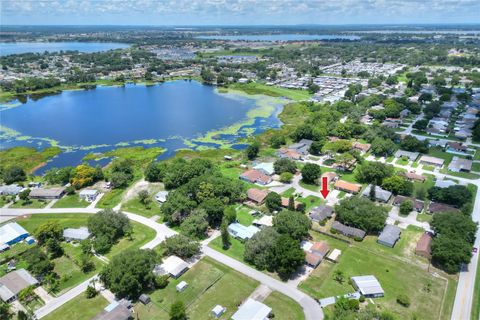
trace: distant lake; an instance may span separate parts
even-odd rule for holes
[[[242,41],[268,41],[272,42],[281,41],[303,41],[326,40],[357,40],[361,38],[361,37],[353,35],[323,35],[301,34],[273,34],[269,35],[223,35],[200,36],[196,38],[203,39],[219,40]]]
[[[79,164],[84,156],[90,152],[102,152],[124,146],[159,146],[169,150],[162,157],[171,156],[178,148],[205,147],[221,147],[212,139],[193,143],[191,139],[195,139],[210,132],[243,122],[248,119],[247,112],[258,107],[255,99],[248,97],[217,93],[215,87],[204,85],[198,82],[181,80],[150,86],[129,84],[124,87],[99,87],[95,89],[82,91],[65,91],[57,95],[45,97],[36,101],[29,99],[24,105],[16,103],[0,105],[1,125],[17,132],[17,136],[9,136],[4,133],[0,138],[1,149],[21,145],[42,148],[52,145],[58,145],[66,151],[42,168],[38,173],[48,168]],[[254,119],[253,124],[247,125],[234,133],[219,135],[219,139],[233,142],[248,134],[260,132],[267,128],[279,126],[280,122],[276,116],[278,109],[265,117]],[[282,108],[280,103],[274,108]]]
[[[95,52],[105,51],[113,49],[129,48],[129,44],[117,43],[91,42],[16,42],[12,43],[8,42],[9,43],[0,43],[0,56],[25,53],[43,53],[46,51],[52,52],[67,51],[76,51],[88,53]]]

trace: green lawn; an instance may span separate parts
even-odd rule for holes
[[[475,161],[472,165],[472,171],[479,172],[480,172],[480,163],[476,162]],[[478,151],[477,153],[479,153]]]
[[[160,215],[160,206],[157,202],[156,200],[153,200],[146,206],[140,202],[138,197],[135,198],[130,200],[125,203],[122,203],[121,209],[125,211],[134,213],[147,217],[151,217],[155,215]]]
[[[292,299],[274,290],[263,302],[263,303],[272,308],[272,312],[275,320],[304,320],[304,315],[303,310],[299,304]]]
[[[98,208],[112,208],[119,204],[122,198],[125,189],[112,189],[112,190],[106,193],[99,201],[96,206]]]
[[[444,165],[446,168],[452,160],[455,155],[448,153],[443,151],[442,148],[437,147],[431,148],[430,148],[427,155],[443,159],[445,160]]]
[[[84,292],[73,299],[63,305],[43,318],[43,319],[48,320],[88,320],[93,318],[96,314],[100,312],[108,305],[108,301],[100,294],[95,297],[91,299],[86,299]]]
[[[315,239],[324,239],[330,244],[331,248],[338,248],[343,251],[337,264],[325,261],[310,275],[308,279],[300,284],[300,288],[315,298],[321,298],[353,292],[354,288],[348,283],[348,279],[353,276],[372,274],[377,277],[385,292],[385,297],[374,299],[376,305],[380,308],[384,308],[392,311],[401,319],[411,319],[413,314],[417,315],[419,319],[448,319],[451,309],[447,306],[440,316],[442,303],[449,304],[452,298],[451,289],[454,293],[455,280],[451,279],[453,283],[448,289],[446,302],[443,302],[443,297],[447,283],[443,280],[431,275],[415,263],[406,262],[397,256],[408,254],[407,250],[414,250],[413,242],[406,241],[403,244],[401,239],[396,248],[392,249],[374,243],[373,239],[366,239],[365,243],[355,243],[351,248],[344,243],[326,236],[315,234]],[[397,296],[402,293],[407,294],[411,301],[411,305],[408,309],[401,306],[396,302]],[[345,281],[341,284],[332,279],[335,270],[341,270],[345,275]],[[407,234],[401,236],[407,239],[411,238],[407,229]]]
[[[281,194],[284,197],[288,198],[294,194],[295,192],[295,188],[292,187],[288,189]]]
[[[34,244],[30,245],[24,242],[20,242],[10,247],[10,249],[1,253],[0,254],[0,263],[7,262],[11,259],[24,252],[30,248],[36,244]]]
[[[169,285],[163,289],[156,290],[150,294],[152,302],[147,306],[137,303],[134,308],[137,313],[136,318],[146,320],[169,319],[168,313],[170,306],[174,301],[179,300],[183,301],[187,307],[187,314],[190,319],[210,319],[211,310],[218,304],[226,307],[226,311],[220,319],[229,319],[239,306],[254,290],[258,286],[258,282],[239,273],[207,257],[198,262],[192,269],[188,271],[178,279],[171,279]],[[186,281],[188,286],[184,291],[179,293],[175,290],[175,286],[182,281]]]
[[[409,161],[408,159],[401,157],[403,158],[398,159],[396,162],[396,164],[401,165],[408,165]]]
[[[53,221],[57,222],[64,228],[70,227],[73,228],[77,228],[83,226],[87,226],[87,222],[88,218],[92,214],[76,213],[69,213],[67,214],[40,214],[28,216],[27,218],[17,218],[17,222],[23,227],[30,233],[34,233],[37,227],[49,221]]]
[[[304,182],[301,180],[299,183],[300,186],[306,189],[311,191],[318,192],[320,190],[320,186],[316,185],[308,184]]]
[[[34,209],[43,208],[47,205],[49,201],[39,200],[34,199],[26,201],[20,200],[12,204],[9,208],[27,208]]]
[[[432,222],[433,216],[432,214],[418,214],[417,217],[417,221],[422,222],[429,222],[430,224],[431,220]]]
[[[52,207],[53,208],[83,208],[87,207],[90,203],[84,200],[80,199],[79,195],[77,194],[72,194],[74,195],[69,195],[65,196],[57,201]]]
[[[263,84],[257,83],[240,84],[236,83],[229,86],[230,89],[240,90],[252,95],[258,94],[276,97],[286,97],[293,100],[308,100],[312,95],[306,90],[281,88],[274,86],[268,86]]]
[[[60,281],[57,296],[61,294],[65,291],[83,282],[100,271],[104,264],[104,263],[95,257],[91,258],[95,266],[93,270],[87,273],[83,273],[75,261],[79,261],[81,254],[81,248],[68,243],[63,243],[62,246],[64,250],[64,256],[54,259],[55,266],[54,271],[59,275]]]
[[[453,176],[460,177],[468,179],[476,179],[480,178],[480,175],[475,173],[469,172],[456,172],[450,171],[447,169],[441,169],[440,172]]]
[[[255,217],[249,213],[252,209],[249,208],[244,206],[239,207],[236,212],[237,214],[237,219],[240,224],[247,226],[251,225]]]
[[[304,198],[297,198],[296,201],[298,201],[304,204],[305,208],[305,212],[307,212],[312,208],[321,204],[325,202],[323,199],[324,198],[316,197],[311,195]]]
[[[473,320],[480,319],[480,265],[477,269],[475,281],[474,293],[472,309],[471,320]]]
[[[156,234],[154,230],[142,224],[135,222],[131,221],[133,228],[131,239],[127,237],[121,238],[111,249],[105,256],[108,258],[112,258],[115,255],[121,252],[126,250],[135,248],[139,248],[148,242],[155,238]]]
[[[223,249],[223,246],[222,242],[221,237],[217,237],[217,238],[210,242],[208,246],[222,253],[235,259],[243,262],[244,253],[245,249],[245,245],[240,241],[232,237],[230,237],[231,243],[230,247],[226,250]]]

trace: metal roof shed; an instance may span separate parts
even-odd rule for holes
[[[236,313],[232,315],[232,320],[267,320],[272,310],[271,308],[262,303],[249,298],[245,303],[240,306]]]
[[[352,277],[351,279],[354,286],[363,296],[369,298],[384,297],[384,291],[380,284],[374,275],[367,275],[365,276],[360,276]]]

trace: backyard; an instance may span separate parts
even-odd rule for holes
[[[86,298],[84,292],[73,299],[69,301],[54,311],[50,313],[42,319],[47,320],[88,320],[93,318],[96,314],[100,312],[108,305],[108,301],[100,294],[93,298],[89,299]]]

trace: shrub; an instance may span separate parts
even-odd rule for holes
[[[397,297],[396,302],[405,307],[409,307],[410,305],[410,300],[408,296],[404,294],[401,294]]]
[[[96,289],[92,286],[89,285],[86,290],[85,293],[86,298],[89,299],[94,298],[98,293]]]
[[[155,284],[156,288],[162,289],[166,287],[168,285],[169,281],[169,275],[160,275],[162,276],[157,276],[155,279]]]

